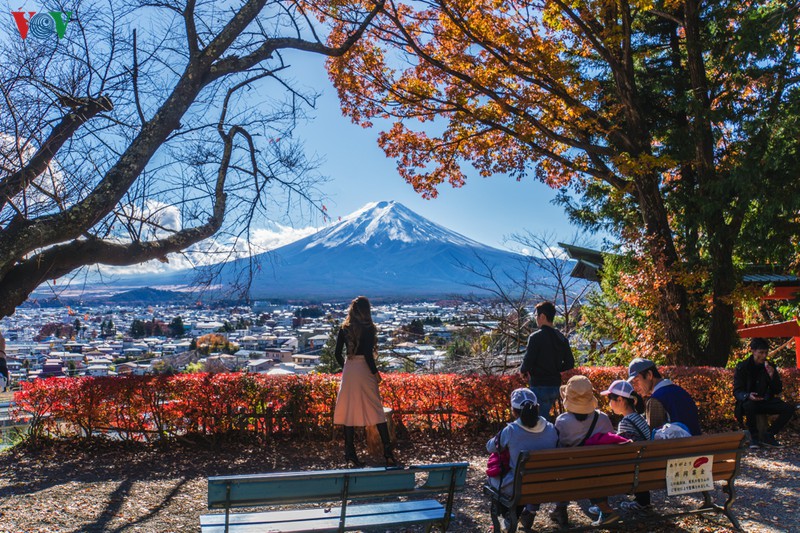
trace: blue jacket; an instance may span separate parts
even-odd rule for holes
[[[689,430],[692,435],[699,435],[702,433],[699,421],[698,409],[694,401],[686,390],[668,380],[663,380],[654,390],[651,397],[661,403],[667,413],[669,422],[679,422],[684,424]]]

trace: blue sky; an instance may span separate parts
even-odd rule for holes
[[[335,91],[324,70],[322,58],[290,57],[292,76],[303,86],[313,88],[322,93],[317,102],[317,108],[309,113],[316,116],[297,130],[298,137],[304,140],[309,154],[315,154],[324,160],[320,171],[331,179],[321,190],[331,199],[325,204],[333,220],[352,212],[371,201],[396,200],[424,217],[490,246],[502,247],[503,239],[512,233],[530,230],[536,233],[546,230],[552,230],[560,240],[568,240],[577,231],[568,221],[562,209],[550,203],[557,192],[531,178],[519,182],[506,176],[482,178],[472,171],[464,188],[454,189],[448,185],[442,186],[437,199],[425,200],[397,174],[394,160],[386,157],[376,142],[380,129],[364,129],[342,116]]]

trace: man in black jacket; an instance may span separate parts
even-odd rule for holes
[[[536,305],[535,309],[537,325],[540,329],[529,336],[525,355],[519,371],[528,380],[530,389],[535,393],[539,403],[541,415],[552,422],[551,410],[560,393],[561,372],[574,368],[574,358],[568,341],[564,335],[554,329],[553,324],[556,310],[554,304],[547,300]]]
[[[778,447],[783,446],[776,440],[775,435],[790,421],[795,411],[795,407],[778,398],[782,390],[782,384],[779,372],[766,359],[768,352],[769,346],[766,340],[762,338],[753,338],[750,343],[751,355],[748,359],[739,363],[736,368],[734,378],[734,395],[737,401],[737,417],[745,416],[748,429],[751,435],[751,447],[757,447],[763,444],[772,447]],[[766,434],[759,435],[756,418],[760,414],[775,414],[779,415]]]

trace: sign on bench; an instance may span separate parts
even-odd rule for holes
[[[445,532],[452,517],[454,492],[464,487],[468,463],[454,463],[412,466],[394,469],[375,468],[301,472],[284,472],[265,474],[212,477],[208,479],[208,509],[225,509],[225,514],[208,514],[201,516],[202,533],[268,532],[272,531],[293,532],[336,532],[374,527],[393,527],[416,524],[428,524],[428,531],[436,523]],[[338,503],[311,508],[230,514],[230,508],[319,503]],[[351,500],[385,500],[391,498],[428,496],[446,494],[446,501],[444,505],[434,499],[351,504]]]
[[[713,490],[713,455],[706,455],[702,456],[693,456],[668,460],[666,470],[666,487],[668,496]]]

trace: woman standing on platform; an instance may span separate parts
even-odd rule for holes
[[[397,462],[393,454],[387,423],[378,386],[381,380],[376,364],[374,355],[377,351],[377,330],[372,320],[370,302],[365,296],[359,296],[352,301],[346,318],[338,334],[335,352],[335,357],[343,369],[334,415],[334,424],[344,426],[345,446],[345,461],[356,467],[361,467],[365,464],[357,458],[354,443],[355,426],[361,427],[376,425],[382,441],[387,466],[395,466]],[[342,353],[346,346],[346,359],[342,358]]]

